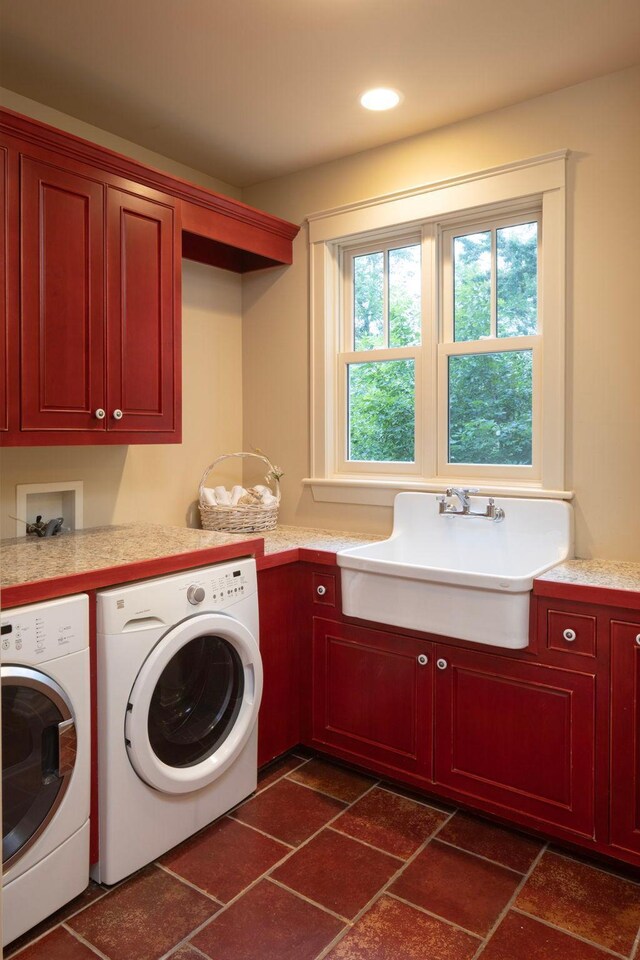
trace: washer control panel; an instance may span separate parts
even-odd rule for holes
[[[236,604],[251,599],[256,603],[257,587],[256,563],[251,559],[240,559],[134,584],[98,592],[97,627],[99,635],[116,635],[137,629],[157,629],[163,626],[169,627],[184,618],[198,613],[227,610]]]
[[[89,643],[88,596],[84,594],[21,607],[4,611],[0,618],[1,660],[5,663],[15,663],[36,664],[57,658],[87,648]]]

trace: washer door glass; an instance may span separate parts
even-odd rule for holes
[[[175,654],[163,670],[151,698],[148,720],[149,741],[156,756],[165,764],[179,768],[193,766],[212,754],[227,738],[238,716],[244,692],[244,669],[238,653],[230,643],[220,636],[202,636],[190,641]]]
[[[70,707],[62,690],[54,681],[34,669],[2,666],[2,775],[3,865],[5,869],[27,850],[43,831],[57,809],[65,792],[71,770],[65,770],[64,744],[67,731],[75,732]]]
[[[193,792],[211,783],[222,775],[243,751],[255,727],[262,691],[262,666],[257,641],[248,628],[233,617],[222,613],[204,613],[190,617],[174,626],[155,643],[142,664],[129,695],[124,722],[124,738],[129,759],[137,775],[150,786],[164,793],[177,794]]]

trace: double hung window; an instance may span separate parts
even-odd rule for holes
[[[456,209],[453,196],[438,214],[399,228],[385,222],[384,227],[312,244],[313,422],[313,483],[354,483],[369,486],[438,489],[457,479],[500,490],[510,486],[545,491],[563,486],[564,331],[563,300],[564,163],[552,188],[509,198],[506,184],[498,202]],[[349,222],[390,220],[389,201],[384,200],[384,212],[377,219],[373,200],[365,217],[360,209],[344,213]],[[486,181],[478,188],[478,200],[486,198]],[[338,228],[340,212],[332,213]]]

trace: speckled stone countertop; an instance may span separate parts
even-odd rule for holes
[[[325,551],[333,553],[354,546],[381,540],[386,538],[380,536],[359,534],[343,531],[337,531],[282,525],[271,531],[260,534],[264,539],[264,549],[265,555],[270,555],[296,548],[308,550]]]
[[[592,587],[613,590],[640,591],[640,562],[633,562],[602,560],[585,560],[577,559],[563,562],[540,576],[537,581],[543,581],[587,587]]]
[[[32,537],[14,538],[0,542],[1,586],[6,587],[64,576],[77,575],[106,568],[117,567],[213,548],[218,548],[258,539],[256,535],[238,536],[192,529],[141,523],[91,528],[48,539]]]
[[[27,537],[0,541],[1,585],[5,602],[14,603],[106,585],[249,555],[255,556],[260,564],[270,566],[278,563],[278,555],[282,555],[282,563],[297,558],[297,550],[322,551],[329,555],[340,549],[380,538],[344,532],[282,526],[268,533],[231,534],[195,529],[141,523],[85,529],[49,539]],[[39,585],[36,596],[20,597],[26,585]],[[47,594],[47,584],[52,586]]]

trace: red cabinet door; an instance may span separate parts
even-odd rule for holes
[[[295,598],[300,594],[302,574],[297,563],[270,568],[258,572],[258,586],[260,629],[260,647],[264,677],[263,693],[258,722],[258,765],[263,765],[301,742],[300,634],[300,616]]]
[[[404,772],[428,779],[431,775],[432,649],[429,643],[411,638],[315,618],[313,638],[313,741],[317,746],[328,745],[339,754],[383,773]]]
[[[611,628],[611,804],[610,837],[611,844],[640,853],[640,622],[635,623],[612,621]]]
[[[435,781],[467,795],[537,818],[540,822],[556,824],[590,837],[594,834],[595,690],[594,675],[438,645],[436,652]]]
[[[105,406],[104,373],[104,187],[98,182],[58,166],[24,156],[21,160],[21,309],[22,327],[21,350],[21,427],[23,431],[103,431],[106,421],[96,418],[96,411]]]
[[[180,422],[178,407],[180,396],[180,304],[178,300],[179,279],[177,249],[179,234],[174,201],[167,197],[165,202],[109,187],[107,201],[107,265],[108,395],[107,430],[125,433],[133,431],[154,434],[175,431]]]

